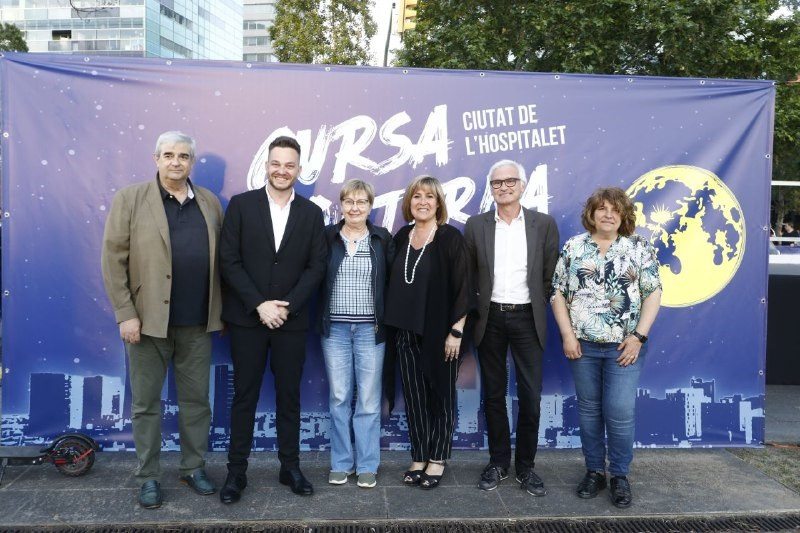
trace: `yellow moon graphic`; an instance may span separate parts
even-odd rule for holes
[[[683,307],[703,302],[721,291],[730,281],[737,271],[744,253],[746,236],[744,216],[739,202],[721,179],[708,170],[692,166],[675,165],[657,168],[638,178],[626,191],[635,205],[637,233],[649,239],[657,249],[663,288],[662,305],[670,307]]]

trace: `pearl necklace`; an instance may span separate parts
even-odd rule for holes
[[[435,224],[428,234],[419,255],[416,260],[413,266],[410,281],[407,276],[408,266],[408,260],[411,248],[411,243],[415,234],[416,228],[412,228],[409,237],[404,265],[404,280],[406,284],[413,284],[415,277],[416,269],[424,253],[427,246],[430,242],[434,233],[438,227]]]

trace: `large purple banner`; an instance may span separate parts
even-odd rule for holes
[[[160,132],[179,129],[197,138],[198,155],[192,179],[217,194],[224,207],[232,195],[264,185],[266,146],[278,134],[296,135],[302,146],[302,173],[296,190],[322,207],[329,221],[338,221],[338,190],[348,177],[370,180],[378,193],[373,220],[395,232],[403,223],[399,208],[404,187],[415,175],[430,173],[444,182],[452,225],[461,228],[469,216],[493,208],[485,174],[496,160],[510,158],[522,163],[530,179],[522,203],[556,217],[563,240],[581,231],[581,204],[597,185],[616,185],[628,190],[637,207],[638,232],[651,240],[658,250],[664,288],[663,307],[653,330],[637,402],[636,443],[640,446],[753,446],[764,441],[767,254],[774,90],[771,82],[754,81],[334,67],[7,53],[0,61],[2,80],[2,371],[2,444],[36,443],[70,429],[90,433],[108,449],[132,448],[125,351],[102,282],[99,259],[103,229],[113,195],[127,184],[154,179],[153,148]],[[574,389],[553,321],[545,361],[540,447],[580,447]],[[302,399],[302,443],[306,450],[328,447],[327,382],[317,337],[309,335]],[[481,386],[475,358],[469,353],[459,371],[455,447],[484,448],[486,443]],[[216,338],[212,373],[212,449],[226,449],[233,373],[226,337]],[[262,450],[277,449],[271,375],[266,377],[256,422],[255,445]],[[395,449],[408,446],[402,397],[395,410],[383,416],[382,444]],[[176,391],[170,378],[163,392],[165,448],[175,448],[178,440]],[[512,373],[508,391],[511,420],[516,420],[516,390]]]

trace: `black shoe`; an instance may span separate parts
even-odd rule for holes
[[[279,476],[279,480],[281,484],[287,485],[291,488],[292,492],[298,495],[313,495],[313,486],[305,477],[297,465],[286,469],[281,469]]]
[[[243,473],[236,474],[229,472],[227,476],[224,484],[220,491],[220,501],[225,504],[230,504],[238,502],[241,498],[241,494],[247,485],[247,479],[245,474]]]
[[[407,470],[403,475],[403,483],[411,486],[420,484],[422,474],[424,474],[424,469],[420,469],[418,470]]]
[[[521,484],[521,488],[525,490],[530,494],[537,497],[546,495],[547,492],[543,482],[539,476],[535,473],[532,467],[524,470],[516,476],[517,482]]]
[[[426,471],[423,472],[421,476],[419,486],[425,490],[430,490],[436,488],[440,483],[444,473],[444,469],[447,465],[447,460],[430,460],[426,467]],[[441,473],[437,475],[432,475],[427,472],[427,467],[431,465],[443,466],[443,468]]]
[[[141,506],[146,509],[152,509],[159,508],[162,504],[162,496],[159,482],[154,480],[148,480],[141,487],[138,501]]]
[[[593,471],[587,471],[587,472],[577,488],[576,492],[579,498],[587,499],[596,497],[599,491],[606,488],[607,483],[605,473]]]
[[[508,472],[507,468],[500,467],[493,464],[489,463],[482,472],[479,482],[479,489],[486,491],[490,491],[496,489],[500,482],[508,478]]]
[[[204,495],[210,495],[216,493],[216,488],[212,482],[208,478],[206,472],[202,469],[200,469],[187,476],[181,476],[179,480],[194,490],[197,494]]]
[[[624,476],[615,476],[611,478],[610,485],[610,494],[613,505],[619,508],[626,508],[630,506],[632,502],[632,497],[630,485],[626,477]]]

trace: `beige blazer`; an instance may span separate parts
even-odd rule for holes
[[[163,338],[167,336],[172,273],[170,235],[162,198],[156,180],[125,187],[115,195],[105,227],[102,246],[101,266],[107,293],[113,307],[117,323],[138,317],[142,323],[141,334]],[[221,311],[221,295],[217,248],[222,221],[222,208],[216,196],[208,190],[192,184],[195,198],[207,224],[210,257],[208,332],[222,330]]]

